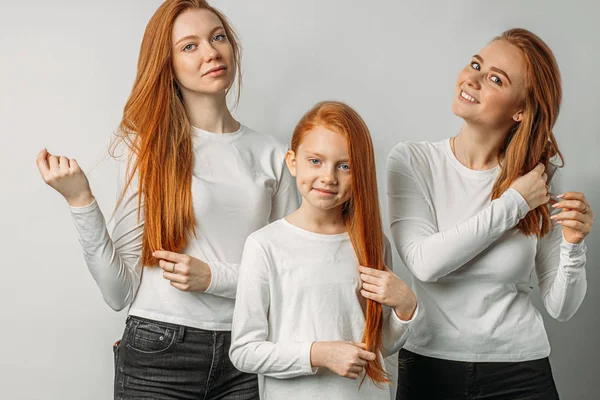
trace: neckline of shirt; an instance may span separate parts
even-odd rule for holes
[[[201,129],[192,125],[192,133],[193,137],[200,138],[208,138],[212,140],[222,141],[227,142],[235,140],[241,137],[247,133],[247,127],[241,123],[238,130],[234,132],[228,133],[216,133]]]
[[[286,220],[285,217],[279,220],[282,224],[286,226],[290,229],[308,238],[327,241],[337,241],[349,238],[348,232],[337,234],[322,234],[306,230],[295,225]]]
[[[451,137],[443,141],[443,148],[450,162],[460,174],[473,179],[487,179],[495,177],[499,174],[500,170],[500,164],[491,169],[485,170],[474,170],[469,168],[464,165],[457,159],[452,150],[451,145]]]

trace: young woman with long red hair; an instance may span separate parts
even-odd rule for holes
[[[511,29],[496,38],[474,56],[459,75],[452,110],[465,121],[457,136],[437,142],[401,143],[390,152],[387,165],[390,220],[393,239],[401,258],[413,275],[413,286],[419,299],[420,311],[411,335],[400,355],[399,381],[397,399],[558,399],[548,359],[550,347],[540,312],[531,304],[532,276],[535,271],[545,308],[553,318],[564,322],[573,316],[584,299],[586,286],[584,237],[590,232],[594,215],[582,192],[565,192],[550,201],[557,193],[554,179],[555,165],[563,161],[552,131],[558,115],[561,99],[561,85],[558,67],[552,52],[540,38],[525,29]]]
[[[388,381],[381,356],[396,353],[405,341],[416,306],[415,294],[389,269],[392,265],[390,246],[383,234],[379,208],[373,147],[367,126],[355,111],[343,103],[323,101],[305,114],[295,129],[286,160],[302,197],[300,209],[250,235],[246,242],[240,267],[230,354],[233,363],[242,371],[261,374],[261,399],[389,399]]]
[[[227,106],[226,97],[236,78],[240,79],[240,47],[235,33],[224,16],[202,0],[166,0],[152,17],[145,31],[139,58],[137,76],[120,125],[119,138],[128,154],[128,162],[120,180],[122,187],[112,238],[108,234],[103,216],[83,173],[75,160],[40,152],[37,163],[44,180],[63,195],[69,204],[88,267],[108,304],[117,311],[130,306],[123,339],[115,348],[115,398],[190,399],[258,399],[257,376],[236,371],[228,357],[238,267],[246,238],[252,232],[296,209],[299,202],[294,182],[285,166],[286,147],[272,138],[249,129],[234,119]]]

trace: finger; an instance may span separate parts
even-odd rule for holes
[[[171,281],[170,284],[174,287],[181,291],[188,291],[189,289],[189,285]]]
[[[360,374],[361,373],[363,369],[362,366],[354,365],[348,369],[349,374],[350,373]]]
[[[68,158],[64,156],[61,156],[59,159],[59,166],[61,173],[66,173],[68,172],[70,167]]]
[[[365,274],[361,274],[360,277],[360,279],[364,282],[365,282],[373,284],[381,284],[381,280],[380,278]]]
[[[365,290],[374,294],[379,294],[381,293],[381,289],[379,286],[371,284],[365,282],[362,286],[364,290]]]
[[[40,172],[40,173],[44,174],[48,172],[49,170],[49,166],[47,161],[47,157],[48,153],[46,148],[45,148],[39,152],[36,158],[36,163]]]
[[[544,164],[540,163],[538,163],[534,169],[534,171],[538,172],[540,175],[545,172],[545,168]]]
[[[159,265],[164,271],[172,273],[176,273],[176,264],[172,262],[161,259],[159,261]]]
[[[362,349],[367,349],[367,347],[366,343],[358,342],[349,342],[353,345]]]
[[[578,200],[582,201],[587,204],[588,204],[583,193],[581,192],[566,192],[562,194],[557,196],[557,198],[560,198],[566,200]]]
[[[344,377],[349,379],[353,379],[354,380],[358,378],[358,374],[354,373],[347,373]]]
[[[172,282],[174,282],[183,284],[187,283],[188,279],[188,278],[182,275],[165,271],[163,273],[163,278],[164,278]]]
[[[364,360],[371,361],[375,360],[376,359],[376,355],[372,352],[370,352],[366,350],[360,350],[359,353],[359,357]]]
[[[547,182],[548,177],[546,173],[544,172],[541,176],[542,180],[545,182]]]
[[[550,218],[557,221],[572,220],[578,221],[581,222],[586,222],[587,219],[585,215],[580,212],[575,210],[570,210],[572,211],[564,211],[557,214],[551,216]]]
[[[567,209],[578,210],[582,212],[588,208],[588,206],[583,202],[579,200],[563,200],[553,205],[553,208],[558,208]]]
[[[587,225],[578,221],[570,220],[565,220],[561,221],[557,221],[561,226],[565,226],[569,228],[571,228],[581,233],[583,237],[587,236],[588,233],[589,235],[589,229]]]
[[[173,252],[162,250],[157,250],[152,253],[153,257],[157,259],[164,259],[175,263],[184,262],[185,256],[185,255]]]
[[[75,159],[71,159],[70,162],[69,161],[71,171],[81,171],[81,169],[79,165]]]
[[[385,275],[385,272],[372,268],[363,266],[359,266],[359,271],[364,274],[372,276],[381,278],[382,277]]]
[[[359,360],[354,363],[356,365],[362,367],[366,367],[368,365],[368,361],[365,360],[361,358],[359,358]]]
[[[58,157],[56,156],[49,155],[48,159],[49,167],[50,165],[50,170],[54,172],[59,172],[59,164]]]
[[[364,298],[378,302],[381,302],[380,296],[377,294],[362,289],[360,293]]]

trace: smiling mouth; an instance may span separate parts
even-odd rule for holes
[[[460,97],[472,103],[478,104],[480,102],[473,97],[467,93],[463,90],[461,90],[460,95]]]
[[[320,193],[328,195],[334,195],[338,193],[336,192],[330,191],[325,189],[314,188],[312,189]]]

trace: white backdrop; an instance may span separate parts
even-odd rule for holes
[[[34,161],[40,148],[77,158],[89,177],[94,192],[105,214],[109,217],[116,201],[116,169],[105,153],[133,83],[140,42],[147,22],[161,0],[51,1],[0,1],[0,129],[4,155],[0,157],[1,189],[1,243],[3,272],[0,281],[2,312],[0,376],[2,399],[107,399],[112,397],[113,364],[111,345],[122,333],[125,312],[115,313],[105,304],[84,264],[66,203],[40,180]],[[555,132],[567,163],[562,175],[563,188],[584,191],[596,212],[600,214],[599,102],[600,36],[596,27],[600,9],[597,1],[447,1],[427,2],[315,0],[213,0],[233,23],[242,37],[244,82],[240,105],[235,114],[244,124],[289,142],[293,127],[302,114],[318,100],[339,99],[355,107],[368,123],[374,139],[379,172],[380,192],[386,225],[384,166],[386,154],[398,141],[439,139],[456,134],[461,123],[449,110],[457,73],[486,42],[509,27],[525,27],[539,34],[554,50],[563,74],[564,94],[563,106]],[[600,318],[595,308],[600,300],[599,280],[600,238],[597,225],[588,242],[588,295],[578,314],[566,324],[553,321],[544,313],[553,350],[551,358],[558,389],[564,399],[593,399],[600,390],[598,360]],[[409,275],[396,256],[396,271],[407,280]],[[538,293],[534,304],[540,305]]]

